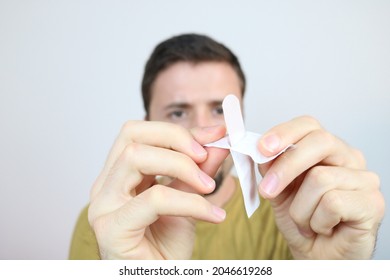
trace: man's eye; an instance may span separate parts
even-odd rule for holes
[[[217,106],[219,107],[215,107],[213,110],[214,114],[218,115],[222,115],[223,114],[223,110],[222,106]]]
[[[169,114],[170,118],[175,119],[179,119],[184,117],[185,116],[185,112],[181,110],[175,110],[177,111],[173,111]]]

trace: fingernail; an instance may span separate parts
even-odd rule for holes
[[[198,142],[194,141],[192,143],[192,149],[197,155],[202,156],[206,155],[207,153],[207,152]]]
[[[264,148],[273,153],[278,151],[280,146],[280,139],[277,135],[273,134],[272,134],[265,136],[261,141],[261,142]]]
[[[203,184],[211,191],[215,189],[215,182],[212,178],[202,171],[199,172],[199,177]]]
[[[225,219],[226,215],[226,214],[225,210],[216,206],[212,205],[212,211],[214,215],[214,216],[218,218],[218,220],[222,220],[221,221]]]
[[[266,194],[271,195],[277,190],[278,184],[279,181],[277,176],[273,173],[269,173],[271,174],[266,174],[266,175],[260,183],[260,187]]]

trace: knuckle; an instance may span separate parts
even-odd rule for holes
[[[127,121],[122,125],[121,132],[126,134],[131,131],[132,131],[133,127],[139,123],[139,121],[133,120],[129,120]]]
[[[334,215],[340,212],[340,210],[342,207],[343,203],[340,197],[336,192],[332,191],[327,191],[323,196],[320,203],[323,210],[330,215]]]
[[[321,125],[317,119],[310,115],[303,115],[297,118],[299,119],[299,120],[305,123],[309,124],[313,127],[316,128],[320,128],[321,126]]]
[[[335,145],[336,141],[336,139],[334,135],[323,129],[318,129],[313,132],[316,137],[318,138],[322,145],[326,145],[326,147],[332,147]]]
[[[370,176],[372,190],[369,190],[369,194],[371,202],[370,205],[374,205],[373,209],[375,214],[374,214],[377,218],[379,222],[383,217],[385,213],[386,204],[385,199],[381,191],[380,192],[380,187],[381,181],[380,183],[380,178],[377,173],[372,172],[368,172],[368,176]]]
[[[319,186],[323,186],[327,185],[331,182],[333,177],[331,173],[327,167],[325,166],[315,166],[309,170],[306,176],[314,187]]]
[[[378,174],[373,172],[369,172],[372,181],[374,186],[378,189],[380,189],[381,183],[381,179]]]
[[[103,184],[102,179],[99,179],[102,177],[101,174],[92,186],[89,195],[91,201],[93,201],[94,200],[101,189]]]
[[[100,217],[95,219],[90,223],[90,224],[97,238],[100,239],[105,235],[108,227],[107,226],[106,218],[105,220],[104,217]]]
[[[369,177],[369,179],[371,182],[371,186],[376,189],[379,190],[381,185],[381,181],[379,175],[376,173],[369,171],[367,173]]]
[[[120,158],[120,160],[124,161],[129,163],[132,162],[139,152],[141,148],[142,145],[138,143],[129,143],[125,148]]]
[[[148,191],[147,197],[148,203],[152,204],[150,205],[158,206],[160,203],[162,201],[168,197],[168,188],[162,185],[153,185]]]
[[[365,168],[366,166],[366,160],[364,156],[363,152],[360,151],[360,150],[352,148],[352,153],[358,166],[362,166],[360,167]]]
[[[385,214],[385,210],[386,206],[385,204],[385,200],[382,194],[380,192],[377,199],[377,204],[376,202],[377,208],[377,213],[378,221],[382,220]]]
[[[291,218],[294,222],[296,224],[299,226],[303,226],[305,223],[306,222],[303,216],[297,211],[296,211],[295,207],[290,207],[289,212],[289,214]]]
[[[95,202],[92,202],[88,208],[88,220],[89,224],[96,236],[96,237],[100,238],[104,236],[109,233],[111,227],[108,225],[110,221],[109,215],[102,213],[101,208],[99,204]]]

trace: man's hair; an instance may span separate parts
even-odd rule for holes
[[[244,96],[246,80],[237,57],[226,47],[222,44],[205,35],[193,34],[184,34],[182,35],[175,36],[162,42],[156,46],[145,66],[142,82],[142,95],[145,109],[147,116],[149,113],[149,108],[152,96],[151,90],[154,82],[160,72],[177,62],[187,62],[196,63],[213,61],[214,62],[225,62],[232,66],[239,78],[241,85],[241,94]]]

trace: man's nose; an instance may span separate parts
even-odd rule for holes
[[[193,127],[207,127],[214,126],[220,124],[209,112],[204,112],[204,111],[196,114],[193,121]]]

